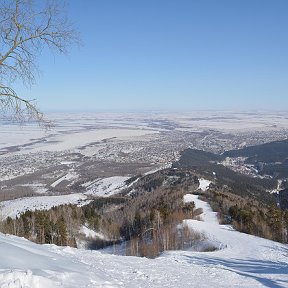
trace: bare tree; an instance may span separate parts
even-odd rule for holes
[[[61,53],[66,53],[69,46],[78,41],[78,35],[66,17],[64,11],[63,1],[45,1],[43,0],[34,2],[33,0],[1,0],[0,7],[0,109],[2,116],[9,116],[14,118],[19,121],[31,120],[35,120],[39,123],[45,123],[43,115],[36,106],[35,99],[30,99],[16,93],[12,87],[16,81],[21,81],[24,85],[29,86],[35,83],[35,77],[38,73],[37,58],[46,47],[54,51]]]

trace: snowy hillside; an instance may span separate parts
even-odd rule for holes
[[[64,195],[56,196],[49,196],[29,197],[14,199],[15,200],[2,201],[0,204],[0,215],[4,220],[8,217],[15,218],[21,214],[28,210],[32,211],[39,210],[48,210],[55,206],[67,204],[76,204],[79,206],[81,206],[89,203],[92,200],[87,200],[87,196],[80,193],[73,194]]]
[[[92,200],[87,200],[87,196],[90,195],[100,197],[108,197],[118,193],[123,189],[129,186],[124,182],[129,179],[129,177],[117,176],[112,177],[97,179],[93,181],[82,184],[86,188],[86,192],[84,194],[80,193],[67,194],[67,195],[52,196],[24,197],[11,200],[3,201],[0,204],[0,216],[4,219],[10,217],[14,219],[19,216],[26,211],[29,210],[33,211],[38,210],[48,210],[55,206],[58,206],[66,204],[77,204],[78,206],[82,206],[88,204]],[[71,178],[74,174],[67,174],[57,180],[50,185],[55,186],[65,178],[66,180],[70,177]]]
[[[86,195],[90,195],[102,197],[108,197],[115,194],[119,193],[121,190],[127,186],[125,182],[129,179],[129,177],[117,176],[112,176],[114,177],[110,177],[102,179],[97,179],[93,181],[86,183],[81,186],[84,186],[87,190]]]
[[[80,287],[194,287],[288,287],[288,246],[235,231],[229,226],[220,226],[217,222],[216,216],[207,203],[201,201],[194,195],[186,196],[186,201],[194,201],[196,206],[203,209],[203,221],[185,220],[188,225],[199,231],[204,231],[211,242],[221,249],[213,252],[178,251],[166,252],[161,257],[154,259],[109,255],[96,251],[91,251],[66,247],[59,247],[52,245],[38,245],[21,238],[0,234],[0,287]]]

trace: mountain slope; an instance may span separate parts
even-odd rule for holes
[[[206,234],[209,240],[215,247],[219,247],[221,250],[209,253],[199,253],[199,256],[193,257],[195,262],[211,268],[216,266],[218,269],[222,269],[243,276],[247,279],[253,279],[257,281],[257,285],[268,287],[288,287],[288,246],[251,235],[241,233],[235,230],[229,225],[215,225],[216,217],[216,213],[212,211],[209,205],[205,202],[198,200],[198,196],[193,195],[196,206],[202,208],[204,212],[202,217],[204,221],[186,220],[186,224],[193,229]],[[245,288],[245,285],[240,286]]]
[[[186,287],[190,286],[201,287],[288,287],[288,246],[282,244],[235,231],[229,226],[219,226],[216,216],[207,203],[199,200],[192,194],[192,200],[196,203],[196,207],[202,208],[204,221],[186,220],[187,224],[196,230],[205,232],[209,241],[221,249],[213,252],[177,251],[167,252],[157,259],[151,259],[132,257],[109,255],[96,251],[91,251],[51,245],[38,245],[22,238],[0,234],[0,287],[109,287]]]

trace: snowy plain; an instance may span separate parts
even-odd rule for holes
[[[288,128],[288,119],[286,113],[277,112],[269,113],[267,111],[261,112],[248,113],[231,111],[194,111],[190,113],[147,113],[59,113],[52,113],[47,115],[54,125],[53,129],[46,131],[40,128],[36,125],[28,125],[20,126],[16,124],[4,123],[0,123],[0,150],[5,150],[10,147],[22,145],[21,149],[22,153],[41,150],[56,151],[74,148],[78,146],[85,145],[92,141],[97,141],[113,137],[122,138],[140,136],[156,133],[163,130],[161,123],[168,121],[177,127],[176,129],[180,131],[193,131],[198,132],[210,129],[215,129],[221,131],[233,131],[237,132],[242,131],[277,131]]]

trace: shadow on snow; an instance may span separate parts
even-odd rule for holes
[[[273,275],[288,275],[288,267],[288,262],[280,262],[282,261],[275,262],[267,260],[263,260],[249,259],[245,260],[241,259],[233,259],[227,260],[219,258],[211,258],[201,254],[201,257],[195,256],[185,256],[189,263],[193,263],[197,262],[199,264],[209,266],[219,266],[220,265],[222,269],[236,273],[241,276],[254,279],[259,282],[263,285],[267,287],[279,288],[283,288],[288,286],[288,276],[287,276],[287,280],[280,279],[270,279],[268,275],[275,274]],[[287,253],[288,249],[285,251],[281,251]]]

